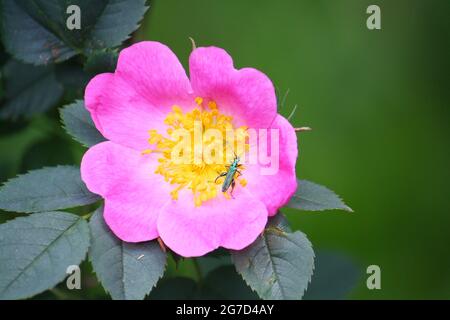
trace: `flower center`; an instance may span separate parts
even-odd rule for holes
[[[198,107],[185,114],[180,107],[175,105],[163,121],[168,127],[164,135],[153,129],[148,131],[150,136],[148,142],[154,148],[143,150],[143,154],[157,152],[162,154],[158,160],[159,164],[155,172],[164,176],[165,180],[174,186],[171,195],[172,199],[177,200],[179,190],[186,188],[191,190],[194,196],[194,204],[199,207],[203,202],[216,197],[221,190],[228,200],[231,196],[226,192],[232,192],[236,180],[245,188],[246,180],[240,177],[245,168],[239,163],[240,159],[238,155],[244,155],[249,149],[247,130],[245,126],[234,128],[231,116],[225,115],[219,112],[217,104],[213,101],[205,101],[198,96],[195,100]]]

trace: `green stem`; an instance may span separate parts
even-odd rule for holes
[[[93,212],[91,212],[85,215],[81,216],[83,219],[87,220],[92,216]]]

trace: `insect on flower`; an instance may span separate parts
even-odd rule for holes
[[[220,175],[215,179],[215,183],[220,178],[225,176],[225,179],[222,185],[221,191],[224,193],[228,190],[231,185],[231,190],[230,194],[232,198],[233,196],[233,191],[235,187],[235,179],[236,179],[242,175],[241,171],[238,170],[243,166],[239,163],[240,159],[235,153],[235,157],[231,164],[232,165],[227,165],[225,166],[227,170],[226,172],[220,173]],[[235,175],[238,174],[237,178]]]

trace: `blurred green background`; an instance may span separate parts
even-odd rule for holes
[[[198,46],[217,46],[225,48],[233,57],[237,67],[254,67],[266,72],[283,95],[289,88],[287,103],[279,112],[287,117],[296,103],[300,106],[291,121],[294,126],[311,126],[314,131],[299,134],[300,155],[297,168],[299,176],[329,187],[342,196],[355,212],[297,212],[284,210],[293,227],[306,233],[315,247],[344,253],[361,266],[363,275],[350,297],[357,299],[450,299],[450,211],[448,182],[450,178],[450,111],[449,107],[450,71],[449,53],[450,27],[450,2],[446,0],[407,0],[387,1],[341,0],[277,1],[243,0],[154,0],[143,24],[135,36],[135,40],[157,40],[169,45],[186,67],[191,45],[188,37],[193,37]],[[0,123],[0,176],[2,181],[24,171],[47,165],[79,162],[84,150],[59,128],[57,111],[53,110],[46,115],[35,117],[30,122]],[[368,30],[366,26],[366,7],[375,3],[381,7],[382,30]],[[365,268],[372,263],[381,266],[381,290],[367,290]],[[178,272],[194,277],[191,266],[187,265]]]

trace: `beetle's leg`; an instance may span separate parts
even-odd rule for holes
[[[231,183],[231,190],[230,194],[233,199],[234,199],[233,193],[235,186],[235,180],[233,179]]]
[[[227,175],[227,172],[224,172],[222,173],[218,176],[216,178],[214,182],[215,184],[219,178]]]

